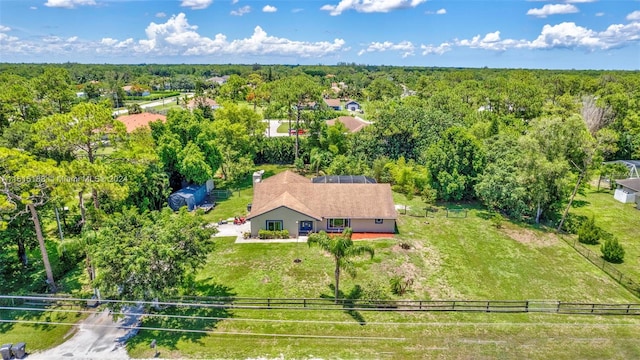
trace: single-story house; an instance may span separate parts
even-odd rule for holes
[[[326,121],[327,125],[331,126],[335,125],[338,121],[344,124],[350,133],[359,131],[370,124],[357,118],[350,116],[340,116],[340,117]]]
[[[138,128],[144,127],[148,127],[150,122],[159,120],[163,122],[167,121],[166,120],[166,115],[147,113],[145,113],[126,115],[118,117],[117,120],[121,122],[125,125],[127,132],[131,132]]]
[[[253,199],[250,213],[247,219],[251,221],[251,235],[257,237],[259,230],[288,230],[290,235],[294,237],[324,230],[328,232],[341,232],[346,227],[351,227],[354,232],[387,233],[394,233],[398,214],[395,208],[390,185],[371,183],[314,183],[309,179],[289,171],[284,172],[255,183]]]
[[[351,100],[345,103],[345,108],[350,111],[359,111],[361,108],[360,104],[357,102],[353,100]]]
[[[140,89],[139,87],[135,87],[131,85],[127,85],[122,87],[123,91],[125,91],[126,94],[130,96],[148,96],[150,95],[150,91],[145,89]]]
[[[640,178],[628,178],[630,179],[617,180],[617,189],[615,190],[614,197],[617,200],[623,203],[631,203],[636,202],[636,200],[640,198]]]
[[[222,76],[215,76],[207,79],[206,81],[208,82],[215,83],[219,85],[221,85],[225,84],[228,80],[230,76],[229,75],[226,75]]]
[[[209,107],[214,110],[220,108],[220,106],[215,100],[208,98],[192,98],[188,103],[187,107],[192,110],[196,108],[201,104]]]
[[[338,111],[342,110],[341,102],[340,99],[329,99],[325,98],[324,101],[327,106],[332,109]]]

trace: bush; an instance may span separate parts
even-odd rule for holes
[[[624,258],[625,251],[622,246],[619,244],[617,239],[612,237],[612,238],[606,240],[601,246],[601,250],[603,254],[603,258],[607,261],[613,263],[622,263]]]
[[[258,235],[259,239],[285,239],[289,238],[289,231],[285,229],[286,230],[276,230],[272,231],[268,230],[259,230]]]
[[[504,217],[498,212],[494,212],[496,213],[493,213],[490,219],[491,222],[493,226],[494,226],[498,229],[501,229],[503,225],[504,219]]]
[[[410,279],[406,279],[403,277],[398,275],[391,277],[390,282],[391,292],[395,295],[402,295],[406,293],[409,288],[413,283],[413,279],[409,278]]]
[[[595,221],[594,217],[592,217],[584,222],[583,222],[578,231],[578,239],[581,243],[594,245],[599,243],[599,241],[602,236],[602,232],[600,228],[595,225]]]

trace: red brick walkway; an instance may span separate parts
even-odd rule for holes
[[[394,234],[390,233],[353,233],[352,235],[352,239],[354,240],[375,239],[392,239],[394,238]]]

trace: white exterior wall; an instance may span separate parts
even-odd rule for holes
[[[635,202],[636,196],[636,194],[630,190],[623,187],[622,187],[615,190],[614,197],[617,200],[623,203],[631,203]]]
[[[314,222],[314,227],[313,231],[318,231],[316,228],[316,223],[315,219],[285,207],[278,208],[250,219],[251,225],[251,232],[252,236],[257,237],[258,235],[258,231],[262,229],[266,229],[266,221],[269,220],[279,221],[279,220],[283,221],[283,229],[288,230],[291,237],[298,237],[298,229],[299,221],[310,221]]]

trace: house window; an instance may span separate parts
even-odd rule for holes
[[[328,224],[327,228],[330,229],[340,229],[351,226],[350,225],[350,219],[336,218],[331,218],[333,219],[328,219]]]
[[[375,219],[375,224],[383,224],[383,219]]]
[[[266,223],[266,230],[273,231],[278,231],[283,230],[283,221],[281,220],[267,220]]]

